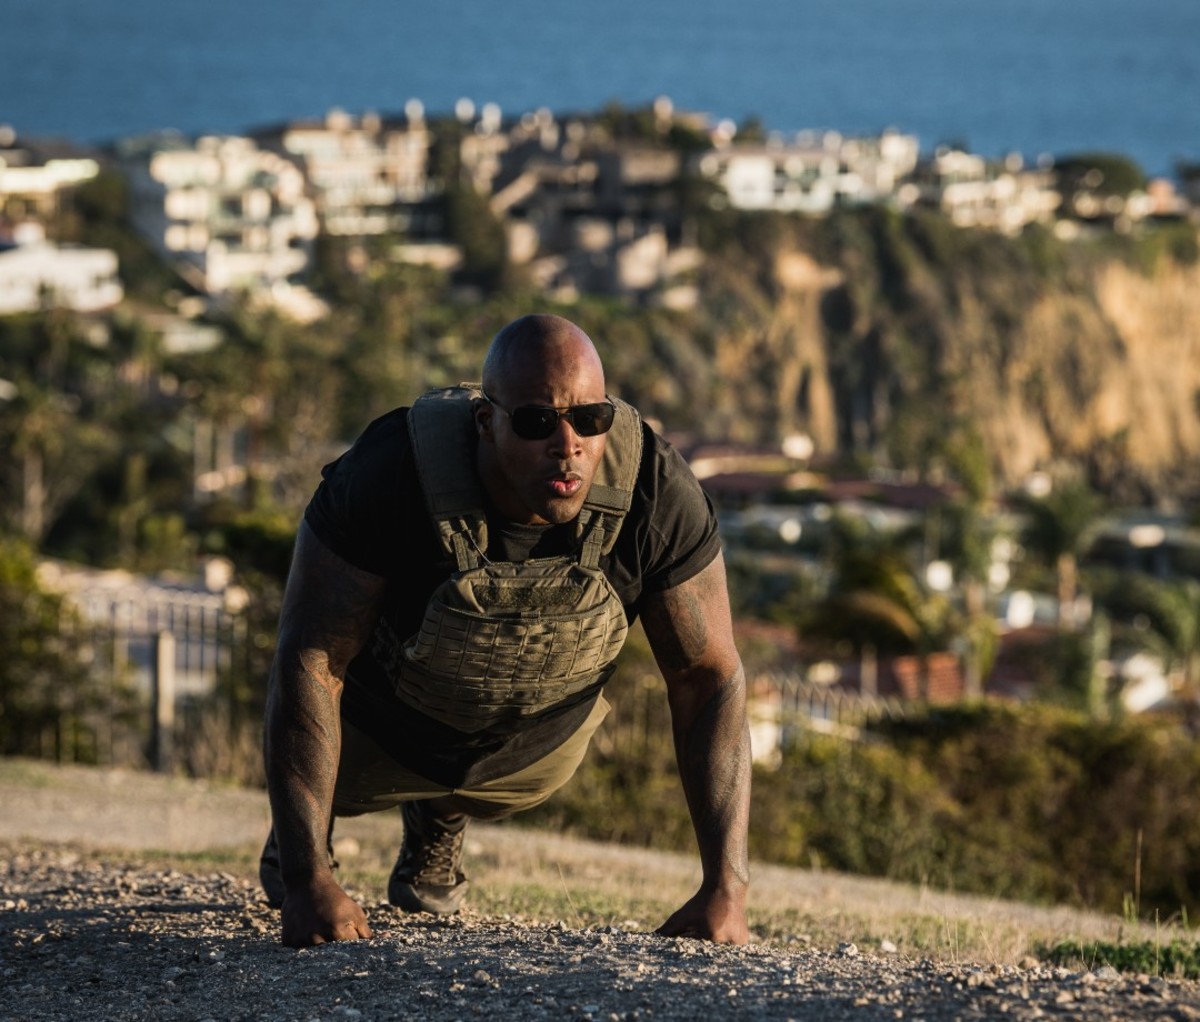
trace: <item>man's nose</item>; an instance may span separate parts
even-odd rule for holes
[[[581,446],[581,440],[568,419],[561,415],[556,422],[555,429],[550,438],[552,448],[555,453],[566,452],[573,452],[579,450]]]

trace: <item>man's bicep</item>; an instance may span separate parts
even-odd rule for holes
[[[386,579],[351,565],[323,544],[310,527],[301,522],[284,598],[280,629],[280,641],[295,650],[320,651],[329,657],[329,665],[338,675],[363,646],[378,616],[386,584]]]
[[[737,669],[738,658],[733,639],[723,558],[719,554],[710,564],[696,575],[677,586],[646,595],[642,609],[643,626],[657,662],[669,686],[676,677],[697,670],[707,669],[721,673]]]

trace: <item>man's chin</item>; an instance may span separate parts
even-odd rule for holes
[[[582,507],[583,501],[583,496],[574,496],[567,498],[545,500],[537,510],[538,516],[544,521],[552,525],[560,525],[573,521],[578,515]]]

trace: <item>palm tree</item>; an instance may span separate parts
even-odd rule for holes
[[[1081,478],[1071,478],[1056,485],[1045,497],[1027,500],[1024,506],[1028,516],[1023,538],[1025,545],[1055,571],[1057,582],[1058,622],[1060,630],[1073,630],[1081,623],[1076,620],[1075,606],[1078,590],[1078,559],[1090,543],[1102,510],[1102,502],[1096,493]]]
[[[1161,655],[1168,670],[1178,669],[1187,688],[1200,678],[1200,582],[1190,578],[1166,581],[1138,572],[1106,572],[1096,580],[1096,601],[1112,620],[1118,637],[1124,641],[1151,649]]]
[[[949,505],[941,511],[942,521],[941,531],[942,553],[951,565],[961,593],[965,620],[963,628],[966,650],[963,660],[965,696],[978,699],[983,693],[983,679],[995,650],[997,640],[996,625],[986,609],[986,587],[997,530],[994,520],[984,514],[981,503],[974,500],[967,500]]]
[[[916,654],[921,660],[920,685],[923,698],[927,695],[927,657],[934,651],[946,648],[956,625],[949,600],[927,589],[902,549],[906,536],[872,533],[859,524],[843,518],[836,520],[829,554],[831,577],[826,593],[802,618],[801,627],[809,640],[832,647],[848,642],[863,660],[868,662],[877,654]]]

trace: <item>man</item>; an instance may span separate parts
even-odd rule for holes
[[[328,466],[301,525],[284,600],[266,715],[265,760],[274,825],[259,870],[269,900],[282,906],[282,942],[295,947],[371,936],[365,914],[334,880],[329,843],[333,818],[400,806],[405,838],[388,886],[389,902],[409,911],[455,912],[468,886],[462,867],[463,833],[470,817],[493,819],[539,804],[572,776],[608,707],[600,692],[631,621],[639,614],[667,688],[677,760],[703,866],[702,886],[658,931],[731,943],[745,943],[750,760],[743,670],[733,642],[723,563],[711,508],[685,463],[626,404],[607,397],[601,360],[587,334],[564,318],[532,314],[501,329],[486,355],[481,388],[448,388],[374,421],[345,456]]]

